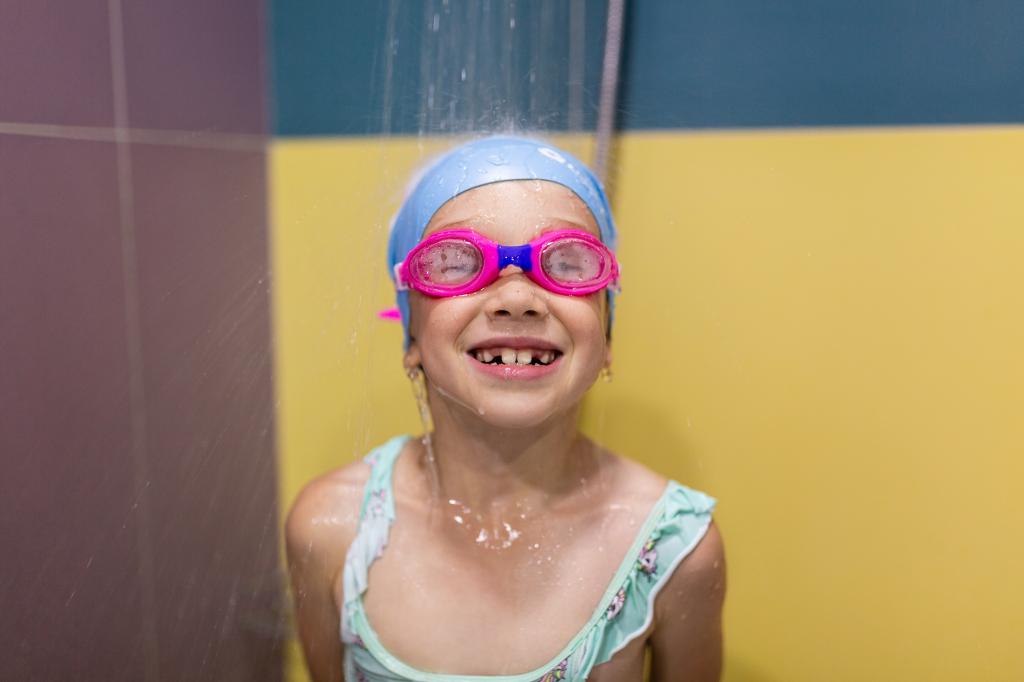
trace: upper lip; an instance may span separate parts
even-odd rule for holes
[[[509,348],[518,350],[523,349],[556,351],[561,352],[561,348],[549,341],[535,337],[515,336],[506,336],[502,337],[492,337],[470,345],[470,351],[481,349],[494,348]]]

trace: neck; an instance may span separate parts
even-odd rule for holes
[[[443,503],[467,505],[483,515],[504,515],[511,509],[541,508],[556,498],[557,494],[587,478],[595,468],[596,458],[592,445],[577,429],[578,405],[566,413],[555,415],[535,426],[514,429],[496,427],[484,422],[475,414],[441,400],[431,400],[434,428],[431,441],[436,465],[438,492]]]

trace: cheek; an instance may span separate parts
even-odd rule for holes
[[[436,310],[439,300],[427,297],[413,290],[410,294],[409,304],[410,316],[409,325],[410,335],[418,341],[424,340],[434,332],[437,325],[436,321],[437,317]]]
[[[609,306],[606,292],[602,291],[590,295],[587,298],[597,324],[603,332],[607,325],[609,317]]]
[[[420,345],[428,346],[423,348],[425,352],[431,344],[449,344],[456,340],[475,314],[475,307],[467,297],[432,298],[413,292],[415,295],[410,298],[410,334]]]
[[[606,334],[608,319],[608,307],[603,293],[598,293],[566,301],[567,305],[560,310],[560,317],[573,338],[577,352],[585,352],[589,350],[599,353],[603,351],[607,342]]]

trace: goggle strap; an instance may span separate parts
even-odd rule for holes
[[[393,268],[393,277],[395,284],[396,291],[405,291],[409,290],[409,286],[403,280],[400,273],[404,261],[396,264]]]

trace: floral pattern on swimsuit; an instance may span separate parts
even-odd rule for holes
[[[650,579],[656,578],[657,573],[657,562],[658,554],[655,548],[657,541],[657,537],[651,537],[643,546],[637,561],[638,569]]]
[[[542,677],[538,682],[555,682],[566,679],[568,664],[568,659],[563,659],[557,666]]]
[[[387,489],[378,489],[371,492],[367,507],[367,513],[370,517],[375,518],[383,517],[386,515]]]
[[[613,620],[621,611],[625,603],[626,597],[626,588],[622,587],[614,596],[606,611],[606,619],[609,621]]]
[[[654,580],[657,576],[657,567],[658,554],[656,547],[659,537],[656,531],[643,545],[636,560],[633,572],[643,574],[650,580]],[[631,574],[613,597],[605,611],[605,619],[610,622],[617,617],[625,605],[628,584],[634,578]]]

